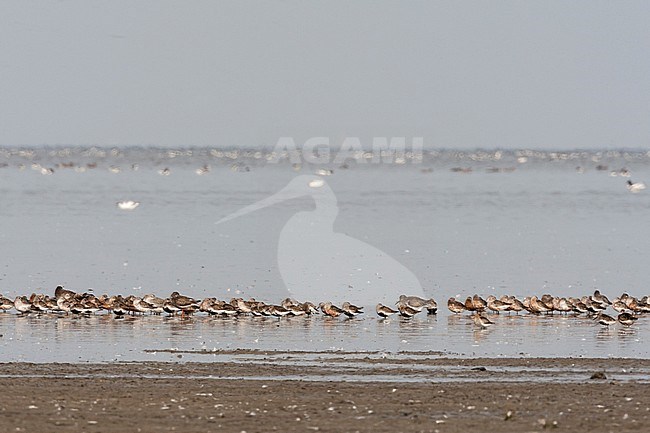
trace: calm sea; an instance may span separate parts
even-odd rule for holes
[[[192,149],[0,148],[0,293],[9,297],[36,292],[53,293],[56,284],[79,291],[92,289],[96,294],[168,294],[175,290],[199,298],[210,296],[226,299],[239,295],[276,303],[289,295],[286,271],[288,238],[309,239],[304,226],[292,225],[298,215],[309,217],[325,209],[335,217],[330,236],[383,254],[420,282],[425,294],[436,299],[441,307],[437,317],[378,322],[370,301],[365,319],[332,322],[319,318],[274,321],[193,319],[186,321],[153,317],[117,322],[109,318],[0,317],[2,360],[69,360],[160,359],[142,349],[257,348],[378,351],[439,350],[463,355],[649,356],[647,341],[650,318],[642,318],[633,329],[602,330],[588,318],[500,317],[496,326],[478,334],[469,319],[451,316],[445,307],[448,297],[491,294],[583,296],[599,289],[611,298],[625,292],[638,297],[649,295],[647,266],[650,249],[650,190],[630,193],[625,182],[650,181],[650,152],[616,150],[597,152],[477,151],[425,151],[421,158],[373,163],[370,154],[360,154],[345,163],[298,164],[264,150]],[[216,222],[238,210],[273,196],[301,175],[318,176],[337,200],[320,207],[310,188],[222,224]],[[328,232],[319,229],[304,273],[327,272],[332,253]],[[299,296],[316,302],[334,299],[324,286],[323,291],[309,288]],[[128,199],[141,203],[132,212],[119,209],[115,204]],[[369,269],[380,278],[384,269]],[[353,290],[365,290],[356,282]]]

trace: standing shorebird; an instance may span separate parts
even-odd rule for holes
[[[14,301],[1,295],[0,296],[0,311],[6,312],[14,307]]]
[[[601,312],[596,316],[595,320],[600,324],[608,327],[611,325],[615,324],[618,320],[606,314]]]
[[[398,296],[401,290],[420,296],[424,295],[420,282],[410,270],[386,253],[366,243],[342,233],[334,232],[334,224],[338,215],[338,206],[335,194],[321,176],[303,175],[294,178],[279,192],[235,212],[219,220],[218,225],[255,211],[293,199],[307,196],[313,199],[315,206],[314,210],[297,212],[286,223],[280,232],[277,250],[277,263],[280,274],[290,295],[300,298],[310,298],[317,294],[323,298],[346,299],[358,305],[368,305],[377,301],[385,303]]]
[[[494,323],[480,313],[477,312],[472,316],[475,324],[483,329],[493,325]]]
[[[447,303],[449,311],[456,314],[462,313],[465,309],[465,308],[464,304],[458,301],[454,298],[449,298],[449,299]]]
[[[162,314],[164,311],[163,307],[164,303],[165,300],[156,296],[152,294],[146,294],[142,299],[151,305],[152,305],[152,310],[150,311],[154,314]]]
[[[400,295],[399,299],[395,305],[403,304],[419,312],[426,308],[429,314],[435,314],[437,311],[437,302],[433,299],[426,299],[416,296]]]
[[[533,296],[530,298],[529,311],[534,314],[547,313],[551,311],[552,311],[552,307],[549,307],[546,303],[541,300],[536,297],[538,296]]]
[[[525,310],[526,308],[522,302],[513,296],[513,297],[510,298],[510,307],[508,311],[513,311],[517,314],[521,311]]]
[[[510,308],[510,304],[497,299],[496,298],[495,296],[491,295],[487,298],[487,308],[490,310],[499,314],[500,311],[508,311]]]
[[[474,294],[471,301],[475,310],[480,312],[484,311],[487,307],[487,301],[477,294]]]
[[[351,318],[360,314],[363,314],[363,307],[360,307],[350,304],[350,302],[344,302],[341,307],[345,315]]]
[[[19,313],[24,314],[28,313],[28,312],[32,311],[32,304],[26,296],[19,296],[15,298],[14,303],[14,307]]]
[[[612,304],[612,308],[619,313],[620,313],[624,312],[627,308],[627,306],[626,304],[619,300],[615,300]]]
[[[593,295],[591,297],[592,300],[599,303],[603,304],[612,305],[611,301],[608,299],[606,295],[602,294],[599,290],[595,290]]]
[[[179,292],[175,291],[170,296],[171,303],[180,310],[183,316],[192,314],[200,308],[200,302],[192,298],[179,294]]]
[[[323,313],[327,316],[332,317],[338,317],[345,312],[340,308],[334,305],[330,302],[325,302],[327,303],[321,303],[320,302],[319,307]]]
[[[619,314],[617,320],[622,324],[626,326],[630,326],[634,324],[634,322],[638,320],[638,318],[631,314],[626,312],[622,312],[624,313]]]
[[[380,303],[376,305],[376,312],[380,317],[385,318],[395,314],[399,312],[398,311],[391,308]]]
[[[73,298],[76,294],[74,291],[68,290],[64,288],[64,287],[59,285],[55,289],[55,297],[58,301],[59,298]]]
[[[398,303],[398,308],[399,312],[402,317],[410,318],[416,315],[419,311],[407,305],[402,303]]]

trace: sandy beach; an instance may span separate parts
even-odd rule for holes
[[[168,432],[234,432],[301,431],[345,432],[358,431],[391,432],[399,431],[434,432],[488,431],[519,432],[550,430],[603,432],[646,431],[650,420],[650,384],[647,378],[650,360],[549,358],[521,359],[458,359],[437,357],[399,360],[359,359],[350,363],[345,354],[308,366],[274,362],[274,354],[255,353],[256,362],[245,362],[245,352],[235,362],[177,363],[43,364],[15,363],[0,364],[0,388],[4,390],[0,398],[0,431],[50,432]],[[356,365],[360,374],[353,380],[341,380],[342,374]]]

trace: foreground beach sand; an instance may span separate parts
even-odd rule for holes
[[[107,364],[42,364],[14,363],[0,364],[0,432],[50,432],[172,432],[298,432],[311,431],[334,432],[369,431],[457,432],[486,431],[518,432],[547,430],[604,432],[647,431],[650,427],[650,382],[642,380],[650,366],[650,360],[608,359],[435,359],[390,361],[363,359],[355,361],[366,380],[341,381],[336,359],[330,359],[322,366],[281,365],[273,361],[249,363],[243,362],[187,363],[155,362]],[[591,379],[590,371],[606,373],[607,379]],[[430,379],[422,379],[417,368],[429,368]]]

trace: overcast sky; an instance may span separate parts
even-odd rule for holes
[[[422,136],[426,146],[454,148],[557,148],[649,147],[650,141],[650,1],[448,1],[442,2],[334,1],[13,1],[0,0],[0,145],[49,145],[274,146],[280,137],[293,136],[298,144],[313,136],[327,136],[333,144],[348,136],[361,136],[362,142],[376,136]]]

